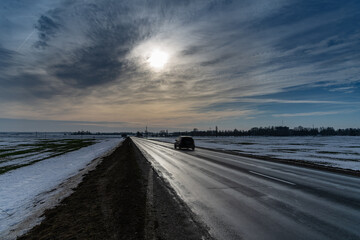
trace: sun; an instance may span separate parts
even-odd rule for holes
[[[149,63],[151,67],[157,70],[159,70],[163,68],[165,66],[168,61],[169,56],[168,55],[166,52],[159,50],[154,50],[151,54],[149,59],[148,60]]]

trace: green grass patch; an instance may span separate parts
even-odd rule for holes
[[[20,144],[15,148],[1,149],[0,156],[0,162],[7,162],[12,160],[27,157],[23,155],[33,154],[50,153],[46,157],[42,157],[33,161],[23,163],[4,166],[0,168],[0,174],[22,167],[30,165],[40,161],[54,157],[89,146],[97,142],[95,139],[63,139],[59,140],[40,140],[34,143],[24,144]]]
[[[40,149],[39,148],[36,148],[32,149],[23,150],[8,152],[1,154],[0,155],[0,159],[3,158],[9,157],[10,156],[21,155],[29,153],[38,152],[40,152]]]

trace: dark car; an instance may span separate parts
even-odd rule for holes
[[[189,148],[193,150],[195,149],[195,146],[193,138],[189,136],[181,136],[177,138],[174,144],[174,148],[176,149],[178,148],[180,149],[185,148]]]

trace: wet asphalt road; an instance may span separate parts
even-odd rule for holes
[[[212,236],[218,239],[292,239],[360,239],[360,177],[356,177],[271,162],[200,149],[194,151],[174,150],[172,144],[137,138],[132,138],[137,145],[154,167],[158,173],[164,177],[202,222],[207,225]]]

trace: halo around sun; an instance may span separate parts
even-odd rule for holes
[[[149,59],[148,60],[149,63],[151,67],[157,70],[161,70],[166,64],[168,61],[169,56],[168,55],[166,52],[159,50],[153,50],[151,54]]]

